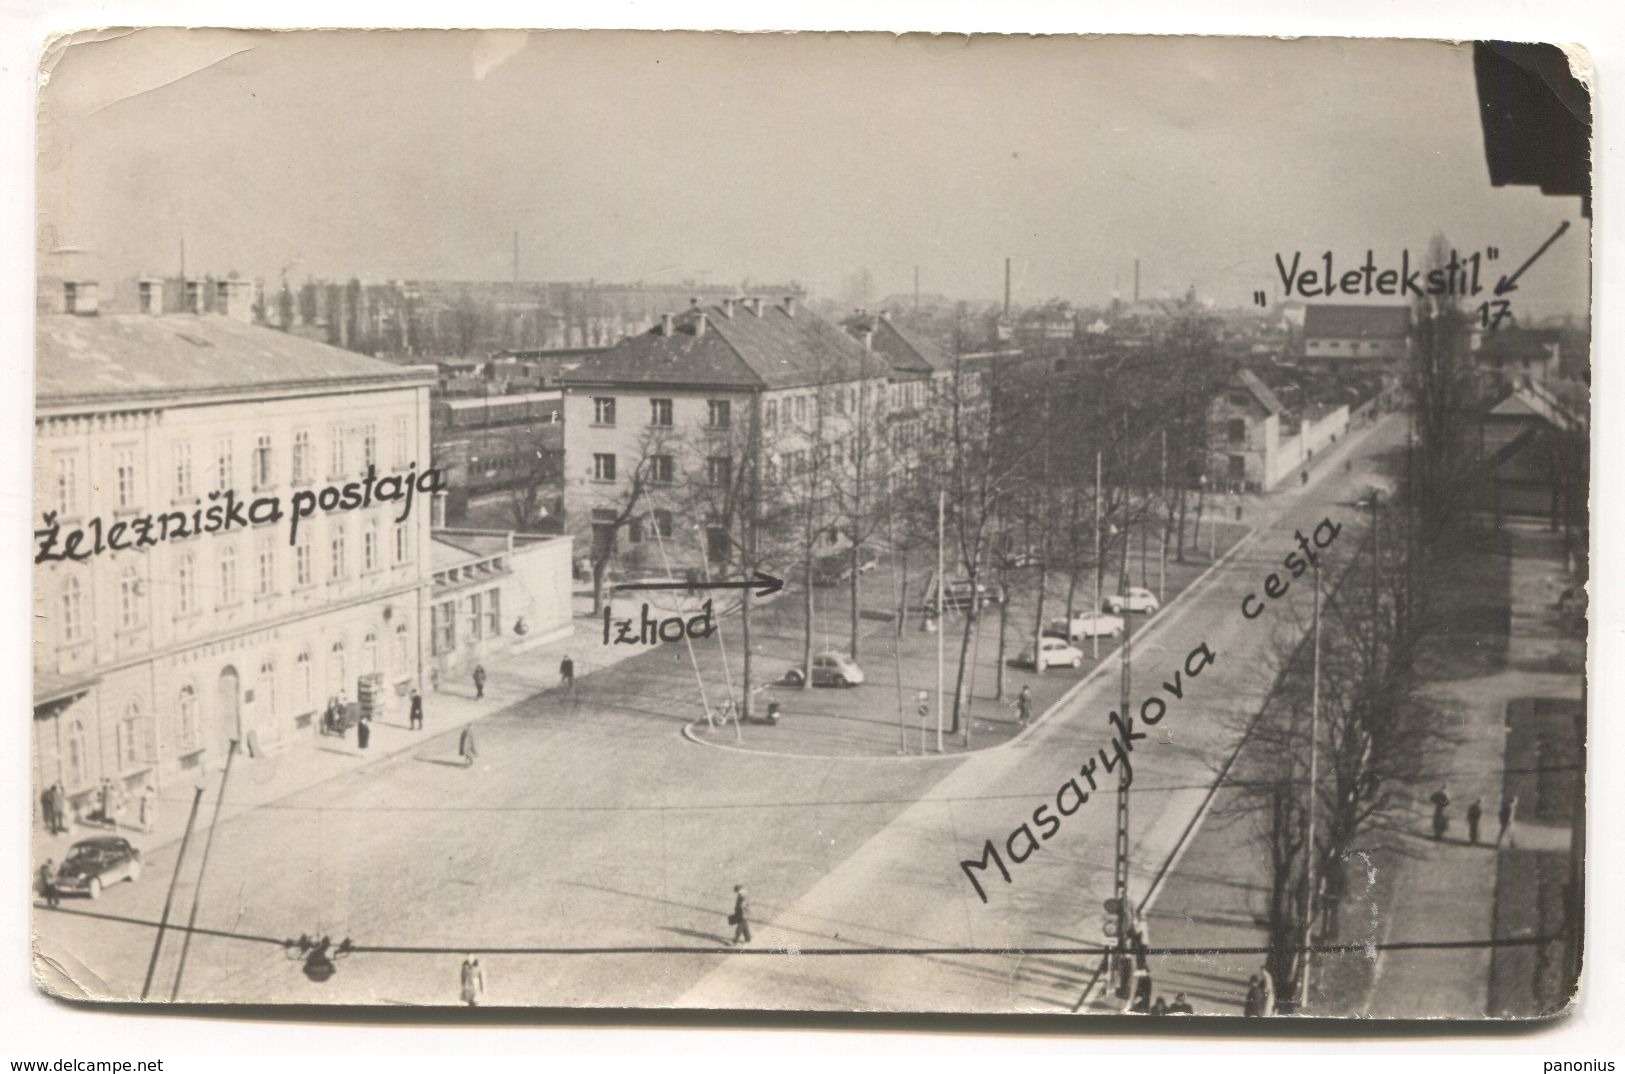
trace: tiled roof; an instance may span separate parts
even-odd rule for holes
[[[1306,307],[1303,333],[1307,337],[1347,339],[1391,339],[1404,337],[1409,333],[1410,313],[1408,306],[1398,305],[1313,304]]]
[[[762,301],[760,315],[736,301],[731,317],[721,306],[691,308],[675,319],[673,334],[665,335],[659,327],[628,339],[559,378],[563,385],[613,385],[636,384],[751,389],[808,386],[867,377],[884,378],[890,373],[887,363],[836,325],[799,306],[792,315],[783,306]],[[706,329],[696,333],[696,322],[703,313]]]
[[[195,392],[265,389],[298,384],[425,380],[428,374],[221,315],[97,315],[41,314],[36,324],[36,400],[43,405]]]

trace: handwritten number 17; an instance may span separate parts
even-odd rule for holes
[[[1492,300],[1480,304],[1477,308],[1479,319],[1482,327],[1492,331],[1498,328],[1503,320],[1510,315],[1510,300]]]

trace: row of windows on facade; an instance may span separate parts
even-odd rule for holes
[[[462,612],[462,630],[458,629],[458,600],[454,599],[438,602],[431,606],[431,634],[433,655],[438,656],[454,651],[458,647],[460,635],[465,644],[501,636],[500,589],[492,588],[464,596],[461,600]]]
[[[146,626],[146,580],[138,562],[129,562],[119,571],[117,625],[123,632]],[[188,550],[179,556],[172,575],[162,583],[172,587],[172,612],[178,619],[204,610],[198,596],[200,572],[197,555]],[[60,623],[64,645],[86,640],[90,608],[79,576],[69,572],[62,581]],[[240,601],[238,558],[234,545],[224,544],[216,561],[214,576],[214,608],[230,607]],[[259,600],[275,595],[277,540],[274,534],[265,534],[257,544],[253,596]],[[315,585],[314,550],[307,534],[294,547],[294,589],[306,588]],[[344,581],[350,576],[344,528],[336,526],[329,541],[328,578],[330,582]],[[377,521],[363,529],[361,572],[370,573],[382,568]],[[405,564],[409,558],[409,529],[404,523],[394,525],[393,565]]]
[[[816,419],[818,396],[809,393],[781,399],[766,399],[763,405],[763,425],[768,429],[776,428],[782,419],[786,423],[803,423],[809,420],[809,410]],[[715,429],[731,428],[731,401],[707,400],[707,427]],[[598,396],[592,398],[594,410],[594,424],[612,426],[617,424],[617,397]],[[673,400],[669,398],[650,398],[650,426],[670,428],[673,424]],[[834,397],[838,414],[857,413],[859,394],[856,387],[835,390]],[[896,387],[908,389],[903,396],[917,401],[923,398],[918,385],[900,385]]]
[[[764,465],[764,476],[769,486],[782,480],[795,480],[810,472],[810,467],[820,460],[829,463],[838,471],[847,464],[850,437],[830,440],[822,449],[801,449],[768,455]],[[669,454],[654,454],[646,457],[647,471],[644,479],[653,484],[673,484],[675,480],[675,458]],[[706,482],[713,486],[726,487],[731,483],[733,475],[731,456],[709,456],[706,460]],[[593,480],[601,482],[615,482],[618,472],[618,455],[605,452],[593,454]],[[919,443],[921,430],[917,422],[898,427],[895,437],[898,448]],[[859,457],[855,449],[850,456],[855,464]]]
[[[328,438],[328,477],[334,480],[350,477],[379,465],[377,426],[371,423],[363,427],[359,470],[351,471],[347,432],[341,424],[331,425]],[[138,447],[134,444],[114,445],[112,489],[115,509],[136,509],[140,500]],[[72,518],[79,513],[81,488],[79,454],[62,450],[54,455],[55,508],[63,518]],[[170,444],[171,491],[174,500],[189,500],[199,495],[191,441],[180,440]],[[276,450],[270,433],[257,434],[251,456],[250,488],[257,492],[276,486]],[[290,453],[290,483],[297,486],[315,482],[316,462],[310,430],[295,430]],[[234,487],[235,439],[228,435],[217,438],[206,476],[213,477],[213,490],[224,491]],[[409,419],[404,414],[395,418],[393,464],[398,471],[410,465]]]
[[[124,775],[156,762],[158,753],[157,717],[148,711],[140,694],[128,698],[114,727],[116,764]],[[190,681],[179,686],[175,701],[177,752],[184,755],[203,748],[200,693]],[[66,724],[63,746],[64,783],[70,790],[83,786],[91,779],[87,729],[83,719],[75,717]],[[313,653],[306,647],[295,658],[291,717],[312,714],[317,708]],[[256,709],[276,715],[278,694],[275,662],[268,658],[262,662],[252,690]],[[326,694],[330,698],[347,691],[348,663],[345,641],[337,640],[328,648]],[[401,623],[394,631],[393,673],[398,677],[409,674],[414,669],[409,628]],[[370,629],[362,642],[358,675],[378,672],[378,632]]]
[[[725,430],[731,427],[731,402],[727,400],[707,400],[707,427]],[[594,425],[617,425],[617,399],[613,397],[593,397]],[[650,398],[650,426],[669,427],[673,425],[673,400],[669,398]]]

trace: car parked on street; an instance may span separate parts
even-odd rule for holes
[[[1029,645],[1023,649],[1016,659],[1017,665],[1042,670],[1053,667],[1066,666],[1075,669],[1081,667],[1085,658],[1083,652],[1064,639],[1048,636],[1041,638],[1037,658],[1042,664],[1035,662],[1033,647]]]
[[[826,686],[836,686],[840,687],[861,685],[865,680],[864,673],[859,665],[848,656],[842,653],[831,651],[816,656],[812,663],[812,683],[813,687]],[[786,685],[799,686],[804,682],[801,668],[791,668],[784,677]]]
[[[852,566],[850,550],[825,556],[814,562],[813,581],[816,586],[832,586],[850,579]],[[863,549],[859,551],[858,570],[859,575],[870,573],[878,567],[878,555],[870,549]]]
[[[1140,587],[1129,587],[1126,598],[1123,594],[1112,594],[1103,600],[1103,610],[1113,614],[1121,614],[1126,611],[1142,613],[1148,615],[1153,614],[1160,609],[1160,602],[1155,595],[1148,590]]]
[[[59,866],[53,879],[53,885],[59,894],[81,893],[96,900],[107,885],[122,881],[137,881],[141,874],[140,852],[123,837],[104,835],[83,840],[73,844],[66,859]]]
[[[1074,615],[1070,620],[1063,618],[1052,620],[1049,629],[1050,633],[1070,641],[1076,641],[1097,637],[1106,637],[1117,638],[1122,636],[1125,627],[1123,619],[1119,616],[1101,613],[1087,614]]]

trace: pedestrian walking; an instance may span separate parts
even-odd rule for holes
[[[55,884],[55,862],[48,858],[45,863],[41,866],[38,875],[40,892],[48,907],[56,908],[59,904],[60,896]]]
[[[1429,801],[1434,805],[1433,826],[1433,837],[1435,841],[1441,841],[1448,827],[1447,807],[1451,802],[1445,785],[1441,785],[1439,789],[1430,796]]]
[[[559,667],[560,685],[566,689],[573,689],[574,677],[574,666],[572,658],[567,653],[562,659]]]
[[[410,694],[409,727],[413,730],[423,730],[423,699],[417,688],[413,687]]]
[[[1018,723],[1023,726],[1027,725],[1032,715],[1032,697],[1029,685],[1023,685],[1014,704],[1018,712]]]
[[[364,714],[357,724],[357,744],[359,749],[363,751],[369,749],[371,732],[370,725],[370,719]]]
[[[1306,486],[1308,481],[1308,475],[1306,470],[1301,473],[1301,485]]]
[[[1248,988],[1244,1001],[1243,1017],[1256,1017],[1261,1016],[1263,1003],[1263,989],[1259,978],[1256,974],[1249,977]]]
[[[1150,1014],[1157,1016],[1163,1016],[1169,1014],[1169,1008],[1167,1002],[1163,996],[1158,995],[1151,1005]]]
[[[476,692],[476,699],[483,699],[483,695],[486,679],[486,672],[482,665],[476,665],[473,671],[472,677]]]
[[[139,800],[139,820],[143,831],[150,833],[155,829],[157,804],[156,794],[154,786],[149,782],[144,787]]]
[[[1184,1014],[1194,1014],[1194,1010],[1183,992],[1178,992],[1172,1004],[1167,1007],[1167,1013],[1171,1015]]]
[[[749,925],[749,916],[750,908],[745,886],[737,883],[734,889],[736,897],[734,909],[727,921],[735,926],[735,934],[728,944],[733,945],[751,942],[752,936]]]
[[[51,834],[58,834],[68,830],[67,812],[67,798],[63,784],[58,779],[51,787],[53,821],[51,830]]]
[[[1479,841],[1479,828],[1482,815],[1482,806],[1481,799],[1475,799],[1466,810],[1466,818],[1470,844],[1476,846]]]
[[[42,821],[48,833],[54,835],[58,832],[55,799],[55,785],[48,787],[41,793],[40,800],[42,815]]]
[[[461,968],[461,998],[465,1004],[472,1007],[480,1005],[484,995],[486,982],[482,967],[477,957],[470,955],[463,962]]]
[[[1511,848],[1516,846],[1514,833],[1515,815],[1518,799],[1517,795],[1503,799],[1499,812],[1499,829],[1496,844],[1499,849],[1504,839]]]
[[[459,739],[458,751],[464,762],[465,766],[470,766],[474,764],[477,753],[472,726],[466,724],[462,729]]]

